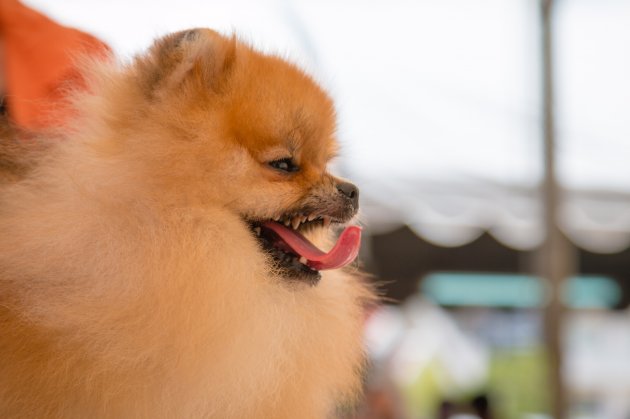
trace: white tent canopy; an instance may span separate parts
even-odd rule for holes
[[[540,106],[537,3],[529,0],[483,0],[472,3],[465,0],[375,1],[213,1],[191,0],[146,2],[66,0],[27,0],[30,4],[64,23],[88,30],[106,41],[125,57],[148,46],[153,38],[165,32],[206,25],[227,32],[235,31],[266,50],[279,52],[308,67],[333,93],[339,106],[340,126],[339,135],[343,148],[339,169],[361,185],[366,221],[373,231],[382,231],[405,222],[426,239],[441,245],[462,245],[487,231],[509,246],[528,250],[541,242],[540,203],[535,189],[542,177],[542,136]],[[615,252],[630,246],[630,117],[630,3],[620,0],[565,0],[558,3],[556,18],[556,66],[559,178],[566,192],[559,221],[566,234],[578,245],[592,251]]]
[[[542,221],[542,207],[536,190],[532,188],[520,188],[497,183],[468,181],[464,182],[381,181],[371,180],[369,188],[363,188],[363,205],[373,233],[382,233],[395,229],[403,222],[425,240],[441,246],[458,246],[470,243],[486,232],[507,246],[520,250],[531,250],[541,244],[544,237]],[[610,192],[581,190],[571,190],[566,192],[560,209],[559,224],[564,233],[578,246],[588,251],[606,253],[620,252],[630,246],[630,194]]]

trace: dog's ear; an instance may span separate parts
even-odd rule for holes
[[[204,90],[208,89],[213,92],[220,93],[224,89],[235,63],[237,42],[235,37],[225,37],[209,29],[193,29],[170,34],[156,41],[146,56],[138,61],[139,74],[142,79],[142,84],[148,97],[154,98],[160,96],[161,92],[184,88],[183,84],[192,83]]]

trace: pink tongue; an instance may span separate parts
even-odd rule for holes
[[[306,258],[308,267],[318,270],[324,270],[340,268],[350,263],[357,257],[360,247],[361,227],[357,226],[352,226],[346,227],[340,236],[332,250],[327,253],[323,252],[306,239],[302,234],[279,223],[270,221],[263,224],[264,227],[273,231],[297,254]]]

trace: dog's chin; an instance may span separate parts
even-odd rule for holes
[[[303,283],[312,286],[316,286],[321,278],[321,273],[317,270],[311,268],[300,260],[301,257],[290,251],[285,251],[275,245],[278,241],[277,235],[270,230],[266,230],[258,236],[256,236],[263,251],[267,254],[271,261],[273,268],[273,272],[278,276],[286,280],[296,283]]]
[[[258,243],[260,248],[267,256],[271,262],[272,270],[275,274],[285,280],[295,283],[301,283],[313,286],[317,285],[321,277],[320,271],[310,266],[309,261],[289,244],[277,233],[278,229],[291,229],[296,236],[308,240],[303,236],[314,236],[318,230],[322,232],[332,225],[340,224],[344,221],[327,215],[304,211],[291,211],[271,219],[257,218],[259,219],[244,218]]]

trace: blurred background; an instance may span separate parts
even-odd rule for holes
[[[385,296],[383,305],[371,312],[366,322],[366,342],[372,362],[366,378],[366,396],[358,412],[346,416],[361,418],[579,418],[630,419],[630,116],[630,0],[377,0],[151,1],[25,0],[26,4],[64,24],[86,31],[106,42],[124,61],[149,46],[154,38],[167,32],[200,26],[236,33],[262,50],[278,53],[307,68],[332,93],[338,105],[342,153],[335,170],[360,185],[365,236],[361,263]]]

